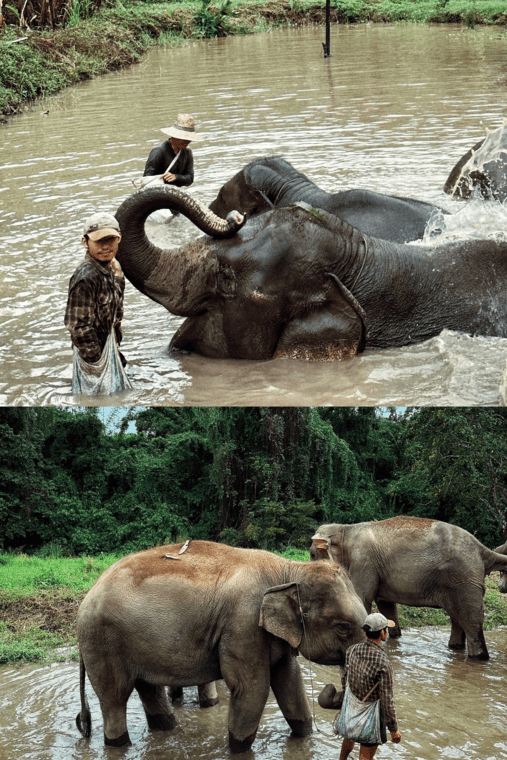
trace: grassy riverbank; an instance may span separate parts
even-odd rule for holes
[[[20,111],[35,98],[53,94],[70,85],[138,62],[146,50],[153,45],[180,45],[199,38],[237,34],[246,34],[286,25],[321,24],[325,19],[325,1],[319,0],[219,0],[213,5],[207,0],[155,3],[126,0],[108,0],[108,4],[90,18],[62,28],[47,30],[28,29],[19,25],[19,14],[11,4],[3,8],[7,23],[0,33],[0,113],[3,117]],[[332,0],[331,23],[353,23],[402,21],[463,23],[464,27],[472,28],[478,24],[496,24],[503,30],[507,23],[505,0]]]
[[[89,589],[104,570],[120,557],[113,555],[102,555],[97,557],[66,558],[50,556],[46,558],[0,554],[0,664],[16,662],[61,660],[77,657],[75,619],[79,605]],[[498,573],[486,579],[485,614],[484,629],[488,630],[507,623],[507,595],[501,595],[496,589]],[[400,620],[403,627],[434,625],[450,625],[448,616],[441,610],[400,607]],[[289,550],[283,556],[292,559],[308,561],[308,552]]]

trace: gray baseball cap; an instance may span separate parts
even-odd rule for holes
[[[120,228],[117,219],[111,214],[103,212],[97,212],[88,217],[84,224],[83,235],[87,235],[93,241],[97,241],[103,238],[111,236],[121,237]]]
[[[391,620],[388,620],[383,614],[376,612],[378,613],[372,613],[367,616],[362,627],[364,631],[371,632],[379,632],[388,627],[395,627],[395,623]]]

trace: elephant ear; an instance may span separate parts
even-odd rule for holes
[[[285,327],[280,337],[273,357],[287,357],[318,361],[337,360],[352,356],[364,350],[367,336],[367,322],[365,312],[352,294],[333,273],[326,273],[332,286],[326,294],[326,299],[323,305],[317,307],[304,316],[292,319]]]
[[[299,646],[302,636],[301,612],[297,596],[297,583],[288,583],[267,589],[264,595],[260,612],[259,625],[272,634],[286,641],[295,649]]]
[[[317,534],[312,537],[312,541],[319,559],[332,559],[329,553],[330,542],[328,538],[322,538]]]

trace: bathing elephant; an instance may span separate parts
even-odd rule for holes
[[[495,570],[507,571],[507,557],[491,551],[465,530],[457,526],[436,520],[404,516],[399,516],[376,522],[367,522],[349,525],[330,524],[319,527],[312,539],[310,554],[312,560],[327,558],[339,563],[348,571],[355,588],[370,613],[373,600],[381,613],[396,623],[396,627],[390,630],[390,636],[401,636],[396,605],[443,608],[451,618],[451,634],[448,644],[451,649],[462,650],[467,646],[468,657],[483,660],[489,658],[483,631],[485,575]]]
[[[381,194],[369,190],[355,189],[333,193],[322,190],[307,177],[295,169],[289,162],[277,155],[253,160],[223,186],[208,208],[224,219],[232,209],[251,217],[272,208],[292,205],[300,201],[338,216],[366,235],[400,243],[422,239],[427,223],[434,212],[447,213],[432,204],[408,198]]]
[[[178,554],[182,544],[155,548],[128,556],[108,568],[84,598],[77,615],[80,662],[81,710],[75,721],[85,738],[91,735],[91,718],[85,695],[86,672],[100,702],[103,716],[105,745],[120,746],[130,743],[126,720],[127,701],[135,688],[141,698],[150,729],[173,729],[176,723],[165,687],[205,684],[223,678],[230,691],[229,726],[229,747],[234,753],[246,752],[252,745],[271,688],[292,733],[302,737],[312,733],[312,716],[296,654],[323,665],[343,665],[347,647],[365,639],[361,628],[367,613],[346,572],[330,561],[313,563],[290,561],[265,551],[235,548],[211,542],[192,540],[183,556]]]
[[[488,132],[487,136],[475,144],[457,163],[449,175],[444,186],[444,191],[457,199],[469,199],[476,191],[483,197],[487,199],[493,199],[503,202],[507,197],[507,119],[502,126],[495,130]]]
[[[143,293],[166,307],[173,314],[187,317],[170,342],[170,349],[189,351],[215,358],[264,359],[287,357],[317,360],[338,359],[356,354],[366,347],[387,348],[421,342],[447,329],[474,335],[507,336],[507,243],[488,240],[458,241],[430,249],[369,238],[330,213],[301,204],[273,210],[246,221],[232,211],[230,220],[220,219],[186,192],[167,186],[135,193],[125,200],[116,213],[122,232],[118,258],[128,279]],[[151,212],[162,207],[177,208],[212,237],[202,237],[176,250],[163,250],[152,245],[145,234],[144,221]]]

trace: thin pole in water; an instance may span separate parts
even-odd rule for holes
[[[330,50],[330,0],[326,0],[326,41],[323,45],[323,50],[324,58],[331,57]]]

